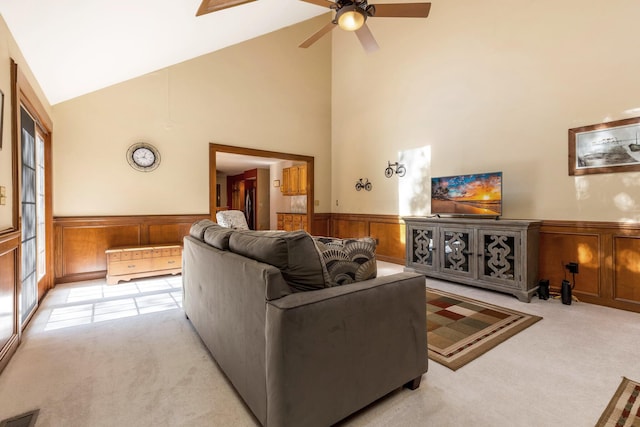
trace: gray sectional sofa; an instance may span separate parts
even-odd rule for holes
[[[424,276],[412,273],[400,273],[336,286],[329,274],[315,240],[305,232],[263,232],[235,230],[221,227],[204,219],[194,224],[184,240],[183,263],[184,311],[213,357],[260,423],[265,426],[330,426],[404,384],[413,389],[419,386],[422,375],[427,371],[426,310]]]

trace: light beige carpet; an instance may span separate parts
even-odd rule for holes
[[[614,395],[596,425],[596,427],[633,427],[640,426],[640,384],[625,377],[623,377],[622,381]]]
[[[41,409],[35,427],[101,427],[124,426],[147,427],[183,427],[228,426],[254,427],[258,425],[199,339],[181,308],[181,276],[163,276],[107,286],[103,281],[59,285],[47,295],[23,337],[23,341],[7,367],[0,376],[0,420],[35,409]]]
[[[179,307],[180,277],[154,278],[109,287],[103,280],[58,285],[48,293],[27,330],[17,352],[0,376],[0,420],[37,408],[41,408],[36,427],[86,426],[93,427],[133,426],[138,427],[259,427],[258,423],[211,357]],[[640,366],[637,362],[637,344],[640,331],[640,314],[586,303],[563,304],[558,300],[534,300],[528,305],[508,295],[431,279],[427,279],[428,286],[544,317],[543,321],[518,334],[457,371],[432,362],[418,390],[399,389],[341,423],[339,427],[366,427],[399,426],[405,427],[464,426],[483,427],[594,426],[624,375],[640,380]],[[380,262],[378,271],[389,274],[403,270],[402,266]],[[171,286],[163,295],[160,291],[167,280]],[[559,403],[570,399],[571,410]]]
[[[543,318],[453,294],[444,291],[427,288],[427,314],[428,354],[429,358],[451,369],[456,370]]]

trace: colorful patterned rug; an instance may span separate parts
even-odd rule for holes
[[[614,395],[596,425],[596,427],[603,427],[607,426],[618,427],[631,427],[640,426],[640,383],[635,382],[623,376],[622,381]]]
[[[439,290],[427,288],[427,314],[428,358],[455,371],[499,344],[542,319],[541,317],[531,315],[453,294]]]

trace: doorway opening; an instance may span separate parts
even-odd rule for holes
[[[211,143],[209,151],[209,197],[210,215],[214,218],[217,211],[220,207],[220,188],[217,175],[217,161],[219,153],[226,154],[233,154],[243,156],[248,156],[279,161],[287,161],[296,164],[304,164],[306,173],[303,179],[306,190],[306,198],[307,202],[304,208],[307,223],[305,228],[309,230],[311,229],[314,202],[314,158],[309,156],[255,149],[238,147]],[[273,184],[269,183],[270,186],[280,185],[281,178],[279,177],[273,180]]]

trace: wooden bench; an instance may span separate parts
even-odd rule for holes
[[[116,284],[120,281],[127,281],[137,278],[163,275],[168,274],[180,274],[182,271],[182,246],[178,244],[170,244],[168,245],[132,246],[112,248],[106,250],[107,262],[107,274],[106,278],[107,284],[111,285]]]

